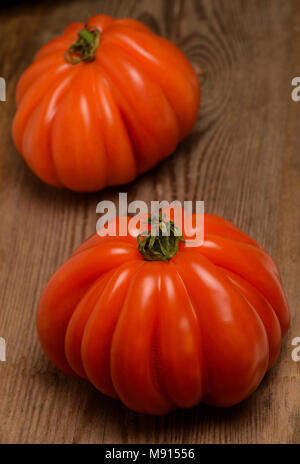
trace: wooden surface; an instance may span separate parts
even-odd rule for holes
[[[0,334],[7,342],[7,362],[0,362],[0,443],[300,443],[300,364],[291,360],[291,339],[300,335],[299,246],[300,214],[300,104],[291,101],[291,79],[300,74],[300,2],[269,0],[130,0],[77,1],[26,3],[0,11],[0,75],[7,80],[7,102],[0,102]],[[118,402],[101,395],[86,382],[67,377],[52,366],[43,354],[36,337],[35,314],[38,298],[49,277],[83,239],[95,231],[96,205],[102,199],[116,200],[119,190],[128,192],[128,199],[205,200],[205,211],[222,215],[231,220],[267,248],[280,268],[292,314],[292,325],[284,341],[280,361],[267,375],[256,393],[240,405],[227,409],[217,409],[201,405],[190,410],[177,411],[164,417],[142,416],[129,411]],[[173,156],[128,186],[91,194],[79,194],[47,187],[30,172],[13,146],[10,133],[15,106],[14,95],[17,80],[40,46],[61,32],[66,23],[76,20],[84,20],[95,12],[138,18],[182,48],[194,65],[202,85],[202,105],[197,124],[191,136],[181,144]]]

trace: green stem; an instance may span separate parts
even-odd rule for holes
[[[145,259],[151,261],[164,261],[169,260],[177,253],[179,245],[179,241],[185,242],[182,236],[173,221],[165,221],[163,216],[160,212],[159,218],[153,217],[150,216],[148,220],[149,230],[138,235],[137,239],[138,243],[138,249]]]
[[[100,36],[100,30],[97,28],[91,26],[85,25],[84,29],[80,30],[78,33],[78,40],[71,45],[64,55],[66,61],[71,64],[77,64],[83,61],[89,62],[94,60],[96,51],[98,49]]]

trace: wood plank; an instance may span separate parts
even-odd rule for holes
[[[133,0],[85,1],[75,0],[71,2],[47,2],[20,5],[0,11],[0,75],[7,79],[7,103],[0,102],[0,213],[0,335],[7,341],[7,361],[0,363],[0,443],[292,443],[300,442],[299,379],[300,364],[291,361],[291,339],[300,335],[300,316],[297,307],[300,297],[297,279],[299,272],[300,187],[299,140],[300,103],[291,102],[291,78],[300,74],[299,57],[300,41],[300,6],[298,1],[266,0],[233,1]],[[190,410],[177,411],[161,418],[134,414],[119,403],[102,395],[85,382],[70,378],[57,371],[45,358],[36,337],[35,314],[38,298],[49,277],[81,241],[95,230],[97,203],[104,199],[116,200],[119,190],[128,192],[128,199],[205,200],[205,210],[222,215],[231,220],[261,243],[275,258],[281,271],[292,312],[292,326],[284,343],[280,360],[266,377],[256,393],[240,405],[225,410],[200,405]],[[11,122],[15,110],[14,95],[17,80],[40,46],[58,34],[66,24],[99,13],[138,18],[180,46],[194,64],[202,84],[202,106],[197,124],[189,138],[180,145],[173,156],[129,185],[92,194],[79,194],[47,187],[31,174],[13,147],[10,134]]]

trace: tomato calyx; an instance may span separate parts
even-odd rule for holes
[[[155,216],[149,216],[147,223],[149,227],[148,233],[145,231],[138,235],[137,239],[138,243],[138,249],[145,259],[151,261],[166,261],[171,259],[178,251],[180,241],[186,243],[176,225],[171,220],[167,221],[164,220],[165,216],[160,213],[158,218]]]
[[[71,64],[77,64],[83,61],[88,62],[94,60],[96,51],[98,49],[100,36],[100,31],[98,28],[86,25],[78,33],[78,37],[77,41],[73,43],[65,53],[64,57],[67,62]]]

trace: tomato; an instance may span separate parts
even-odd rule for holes
[[[37,315],[37,326],[40,342],[49,359],[59,368],[69,374],[86,378],[104,394],[119,399],[129,408],[144,413],[163,414],[178,407],[183,408],[192,407],[201,401],[218,406],[234,405],[249,396],[257,387],[268,369],[276,362],[281,346],[281,341],[289,326],[289,312],[277,267],[267,252],[253,240],[229,222],[217,216],[204,214],[204,241],[200,246],[190,247],[190,237],[183,231],[183,242],[176,236],[151,238],[147,233],[148,225],[139,238],[130,218],[125,218],[127,237],[120,233],[118,219],[116,236],[101,236],[95,234],[77,248],[69,260],[58,269],[45,288],[40,299]],[[165,218],[160,218],[159,225],[173,224],[173,209],[167,209]]]
[[[75,191],[95,191],[108,186],[127,183],[156,164],[174,151],[178,143],[189,134],[196,120],[200,101],[200,89],[196,75],[191,65],[181,51],[169,41],[154,34],[144,24],[132,19],[117,19],[104,15],[98,15],[89,19],[86,26],[79,22],[70,24],[61,35],[43,46],[38,52],[33,63],[20,78],[17,88],[17,110],[13,124],[13,137],[16,147],[34,173],[48,184],[60,187],[64,186]]]

